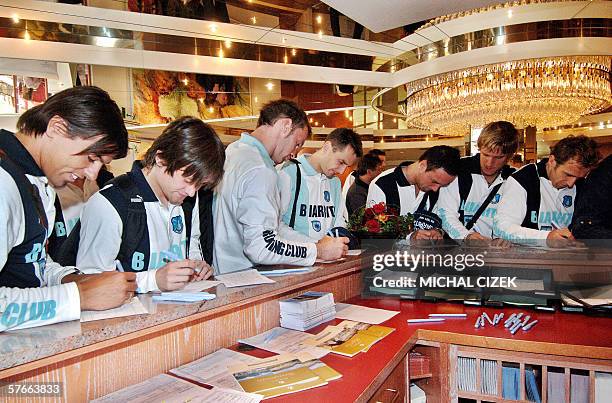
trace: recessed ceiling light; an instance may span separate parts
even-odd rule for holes
[[[226,48],[229,48],[227,49],[231,48],[232,44],[232,41],[228,39],[226,41],[225,39],[225,44]]]
[[[270,91],[273,89],[274,85],[272,82],[269,82],[265,84],[266,88]]]
[[[214,33],[215,31],[216,33],[218,28],[216,24],[211,24],[209,27],[210,31]]]
[[[17,14],[13,14],[12,19],[13,22],[15,23],[19,23],[20,21],[20,20]]]

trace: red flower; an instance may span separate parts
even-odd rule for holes
[[[366,220],[370,220],[370,219],[374,218],[375,214],[373,209],[371,208],[366,208],[365,211],[364,215],[366,219]]]
[[[380,231],[380,224],[377,220],[373,219],[369,220],[368,220],[365,224],[368,230],[368,232],[375,233],[379,233]]]
[[[384,212],[385,210],[385,204],[381,202],[382,203],[375,204],[372,208],[375,214],[380,214]]]

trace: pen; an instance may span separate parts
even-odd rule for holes
[[[538,320],[536,319],[525,326],[523,327],[523,331],[527,331],[537,324]]]
[[[435,313],[427,315],[431,318],[441,317],[442,318],[446,317],[451,318],[463,318],[467,317],[467,314],[465,313]]]
[[[124,272],[124,269],[120,261],[119,260],[115,260],[115,264],[118,271],[123,272]]]
[[[418,319],[408,319],[407,322],[408,324],[419,323],[438,322],[442,322],[446,320],[443,318],[420,318]]]

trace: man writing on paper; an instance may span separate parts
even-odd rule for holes
[[[0,330],[24,328],[71,320],[79,319],[81,310],[103,310],[117,307],[131,298],[135,289],[134,273],[110,273],[92,276],[79,276],[75,267],[64,267],[51,260],[46,253],[47,243],[55,222],[55,190],[84,176],[94,181],[101,166],[115,158],[123,158],[127,152],[127,133],[118,106],[106,92],[96,87],[76,87],[59,92],[42,104],[36,106],[23,113],[18,120],[16,134],[4,130],[0,131],[0,233]]]
[[[260,112],[257,128],[250,134],[243,133],[240,139],[227,147],[226,154],[225,171],[222,181],[215,190],[214,212],[214,261],[215,273],[225,273],[242,270],[257,264],[287,264],[311,266],[317,257],[327,260],[337,259],[346,254],[348,238],[324,237],[316,243],[299,241],[303,237],[281,222],[280,199],[278,188],[278,173],[274,166],[291,158],[302,146],[310,132],[307,116],[295,103],[287,100],[277,100],[266,104]]]
[[[493,235],[515,243],[540,246],[560,247],[572,242],[575,238],[568,228],[572,220],[576,195],[581,191],[582,185],[581,181],[598,162],[597,143],[585,135],[565,137],[551,148],[550,156],[535,164],[528,164],[516,172],[502,185],[497,210],[493,220]]]
[[[479,153],[473,156],[462,158],[459,175],[448,187],[441,188],[437,206],[437,213],[442,220],[443,228],[452,239],[469,239],[482,240],[491,239],[493,215],[495,211],[494,207],[500,197],[496,195],[504,182],[515,170],[506,165],[517,149],[519,140],[517,131],[511,123],[503,121],[488,123],[482,130],[478,140]]]
[[[202,280],[211,276],[212,270],[202,259],[199,244],[200,229],[197,198],[192,199],[201,187],[213,188],[222,176],[225,156],[222,143],[212,128],[200,120],[192,117],[184,117],[171,122],[146,152],[144,161],[135,161],[131,172],[117,177],[106,187],[89,199],[83,210],[81,218],[80,240],[76,262],[83,271],[112,270],[118,269],[137,273],[138,292],[181,290],[189,280]]]
[[[328,135],[322,147],[311,155],[303,154],[296,159],[284,164],[279,173],[279,186],[280,190],[282,219],[285,224],[312,240],[317,241],[325,236],[329,230],[335,227],[346,227],[343,211],[345,204],[342,198],[340,179],[335,175],[340,174],[362,156],[362,145],[358,134],[349,128],[337,128]]]
[[[400,215],[415,214],[415,226],[416,230],[410,237],[415,240],[426,239],[442,239],[441,221],[437,215],[433,212],[438,198],[438,191],[441,187],[448,186],[455,178],[458,172],[460,157],[458,150],[448,146],[434,146],[424,152],[417,162],[404,162],[394,169],[387,170],[382,173],[370,183],[367,199],[368,206],[383,202],[390,206],[394,206],[400,210]],[[426,224],[420,226],[420,221]]]

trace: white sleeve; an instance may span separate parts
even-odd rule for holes
[[[72,282],[64,284],[46,287],[22,289],[18,288],[0,287],[0,332],[9,329],[21,329],[51,324],[66,321],[80,319],[80,298],[77,284]]]
[[[515,243],[524,244],[541,245],[543,240],[547,238],[549,231],[538,230],[522,227],[521,225],[527,210],[527,192],[514,178],[510,177],[505,182],[500,189],[501,198],[497,205],[496,212],[493,218],[493,232],[494,236],[508,240]]]
[[[115,208],[105,196],[98,192],[91,197],[86,203],[81,213],[81,223],[80,240],[76,262],[77,266],[82,272],[90,274],[116,270],[115,260],[120,249],[123,226],[122,220]]]
[[[277,184],[278,178],[276,171],[263,167],[248,172],[238,181],[238,196],[236,212],[236,219],[242,226],[244,230],[244,242],[243,249],[246,256],[255,264],[292,264],[309,266],[313,264],[316,259],[317,252],[315,243],[296,242],[278,235],[280,223],[279,210],[279,200]]]
[[[366,207],[370,207],[381,202],[386,202],[386,198],[385,194],[379,186],[375,182],[371,182],[368,189],[368,193],[366,203]]]
[[[467,230],[459,218],[460,197],[457,177],[446,187],[439,188],[439,197],[436,205],[434,211],[442,220],[442,227],[452,239],[464,239],[471,231]]]
[[[200,229],[199,210],[199,197],[196,197],[196,201],[193,208],[192,217],[192,221],[190,241],[190,245],[189,250],[187,255],[189,259],[196,260],[203,260],[202,252],[200,245],[200,237],[201,233]]]
[[[341,227],[346,228],[348,220],[348,214],[346,206],[346,198],[340,192],[339,197],[339,202],[336,207],[338,210],[335,219],[334,223],[334,227]]]
[[[80,315],[80,297],[76,283],[61,284],[61,279],[67,274],[73,272],[73,268],[60,266],[48,257],[44,268],[41,282],[50,286],[24,289],[0,286],[0,332],[9,329],[20,329],[79,319]],[[2,191],[0,193],[0,222],[6,223],[0,227],[0,271],[6,266],[9,252],[23,239],[25,230],[24,224],[23,209],[18,190],[14,182],[5,171],[0,170],[0,179]]]

